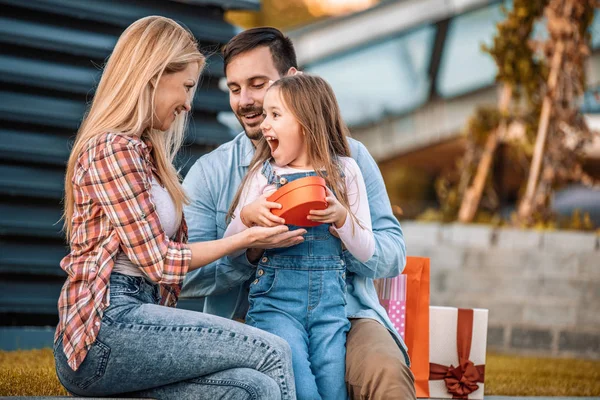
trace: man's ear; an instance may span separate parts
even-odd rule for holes
[[[294,67],[290,67],[286,73],[285,76],[289,76],[297,74],[299,71]]]

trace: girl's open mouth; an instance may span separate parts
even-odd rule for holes
[[[275,138],[270,136],[265,136],[265,138],[271,150],[271,153],[274,153],[278,147],[279,146],[279,142],[278,139]]]

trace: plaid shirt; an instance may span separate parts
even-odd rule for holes
[[[151,179],[154,168],[151,153],[151,145],[138,138],[115,133],[106,133],[93,140],[78,158],[73,179],[74,208],[70,244],[71,251],[61,262],[61,267],[68,275],[58,300],[59,322],[55,336],[55,342],[63,333],[63,348],[72,369],[76,371],[85,358],[90,347],[95,341],[100,328],[103,311],[109,304],[109,280],[116,256],[121,248],[128,257],[151,281],[160,284],[162,305],[175,306],[183,280],[191,260],[191,252],[187,245],[187,226],[183,218],[175,241],[169,240],[162,228],[151,197]]]

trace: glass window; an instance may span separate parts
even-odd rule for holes
[[[596,114],[600,114],[600,85],[595,87],[591,87],[584,93],[580,110],[583,113]]]
[[[493,84],[497,70],[495,63],[492,57],[480,49],[483,43],[489,46],[493,43],[493,38],[497,33],[496,24],[506,18],[501,9],[501,3],[484,8],[476,10],[453,18],[450,22],[440,65],[436,89],[441,96],[447,98],[459,95],[489,85]],[[510,2],[505,2],[505,6],[510,7]]]
[[[398,114],[417,108],[427,101],[430,85],[428,70],[435,37],[436,27],[427,25],[406,33],[399,37],[368,45],[352,52],[307,66],[304,70],[321,76],[329,82],[336,94],[344,120],[349,125],[358,125],[379,119],[388,114]]]

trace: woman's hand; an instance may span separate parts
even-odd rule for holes
[[[288,247],[301,243],[304,239],[303,236],[307,231],[304,229],[297,229],[290,232],[288,227],[284,225],[280,225],[273,227],[254,227],[247,229],[240,233],[240,235],[245,235],[246,244],[244,248],[255,248],[264,249]]]
[[[270,210],[274,208],[279,209],[283,206],[277,203],[267,201],[267,197],[272,193],[268,193],[262,195],[255,201],[243,207],[240,213],[241,220],[248,228],[256,225],[266,227],[272,227],[286,223],[284,219],[274,215]]]
[[[346,220],[348,211],[341,204],[330,190],[329,188],[326,188],[327,192],[326,200],[328,205],[326,209],[322,210],[311,210],[307,219],[317,222],[324,223],[331,223],[338,229],[342,227]]]
[[[288,227],[284,225],[280,225],[275,227],[252,227],[231,236],[216,240],[203,242],[189,243],[188,246],[192,254],[189,270],[191,271],[204,266],[227,255],[234,254],[240,250],[259,248],[266,249],[288,247],[301,243],[304,239],[305,229],[297,229],[290,232]]]

